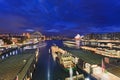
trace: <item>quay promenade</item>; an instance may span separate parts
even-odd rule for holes
[[[16,79],[21,80],[28,80],[32,79],[32,74],[35,68],[36,63],[37,61],[38,51],[35,50],[37,49],[29,49],[31,50],[26,50],[21,53],[18,53],[10,56],[6,58],[1,60],[0,63],[0,80],[18,80]]]

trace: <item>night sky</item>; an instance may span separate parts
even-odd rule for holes
[[[38,30],[45,34],[58,34],[71,35],[79,33],[81,34],[95,32],[101,32],[99,33],[106,32],[120,32],[120,0],[0,0],[0,32],[22,32],[29,31]]]

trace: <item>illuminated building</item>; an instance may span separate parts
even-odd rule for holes
[[[78,33],[75,37],[76,47],[79,48],[80,46],[80,40],[81,38],[79,34]]]

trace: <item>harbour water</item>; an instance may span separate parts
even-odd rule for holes
[[[53,40],[51,41],[46,41],[47,45],[48,46],[42,47],[41,47],[39,51],[40,51],[39,54],[39,58],[37,63],[36,68],[33,74],[33,80],[65,80],[66,77],[69,77],[69,72],[64,71],[58,63],[53,60],[51,53],[49,53],[49,48],[50,50],[51,44],[52,46],[54,42],[56,44],[60,47],[62,47],[63,46],[62,41]],[[83,73],[87,79],[89,76],[90,79],[88,80],[96,80],[94,78],[87,74],[83,71],[79,69],[78,68],[79,73]],[[74,74],[76,74],[75,72]]]

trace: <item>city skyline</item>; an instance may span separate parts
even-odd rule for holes
[[[119,16],[120,10],[120,5],[119,7],[120,1],[118,0],[97,0],[99,1],[93,0],[89,1],[83,0],[75,0],[77,1],[71,0],[60,0],[62,1],[56,0],[36,0],[32,1],[18,0],[11,0],[13,1],[5,0],[0,0],[0,32],[19,32],[32,31],[37,30],[45,34],[53,35],[54,34],[63,35],[61,34],[68,35],[75,35],[78,33],[82,34],[96,32],[100,33],[109,32],[119,32],[120,30],[120,14]]]
[[[0,80],[120,80],[120,0],[0,0]]]

